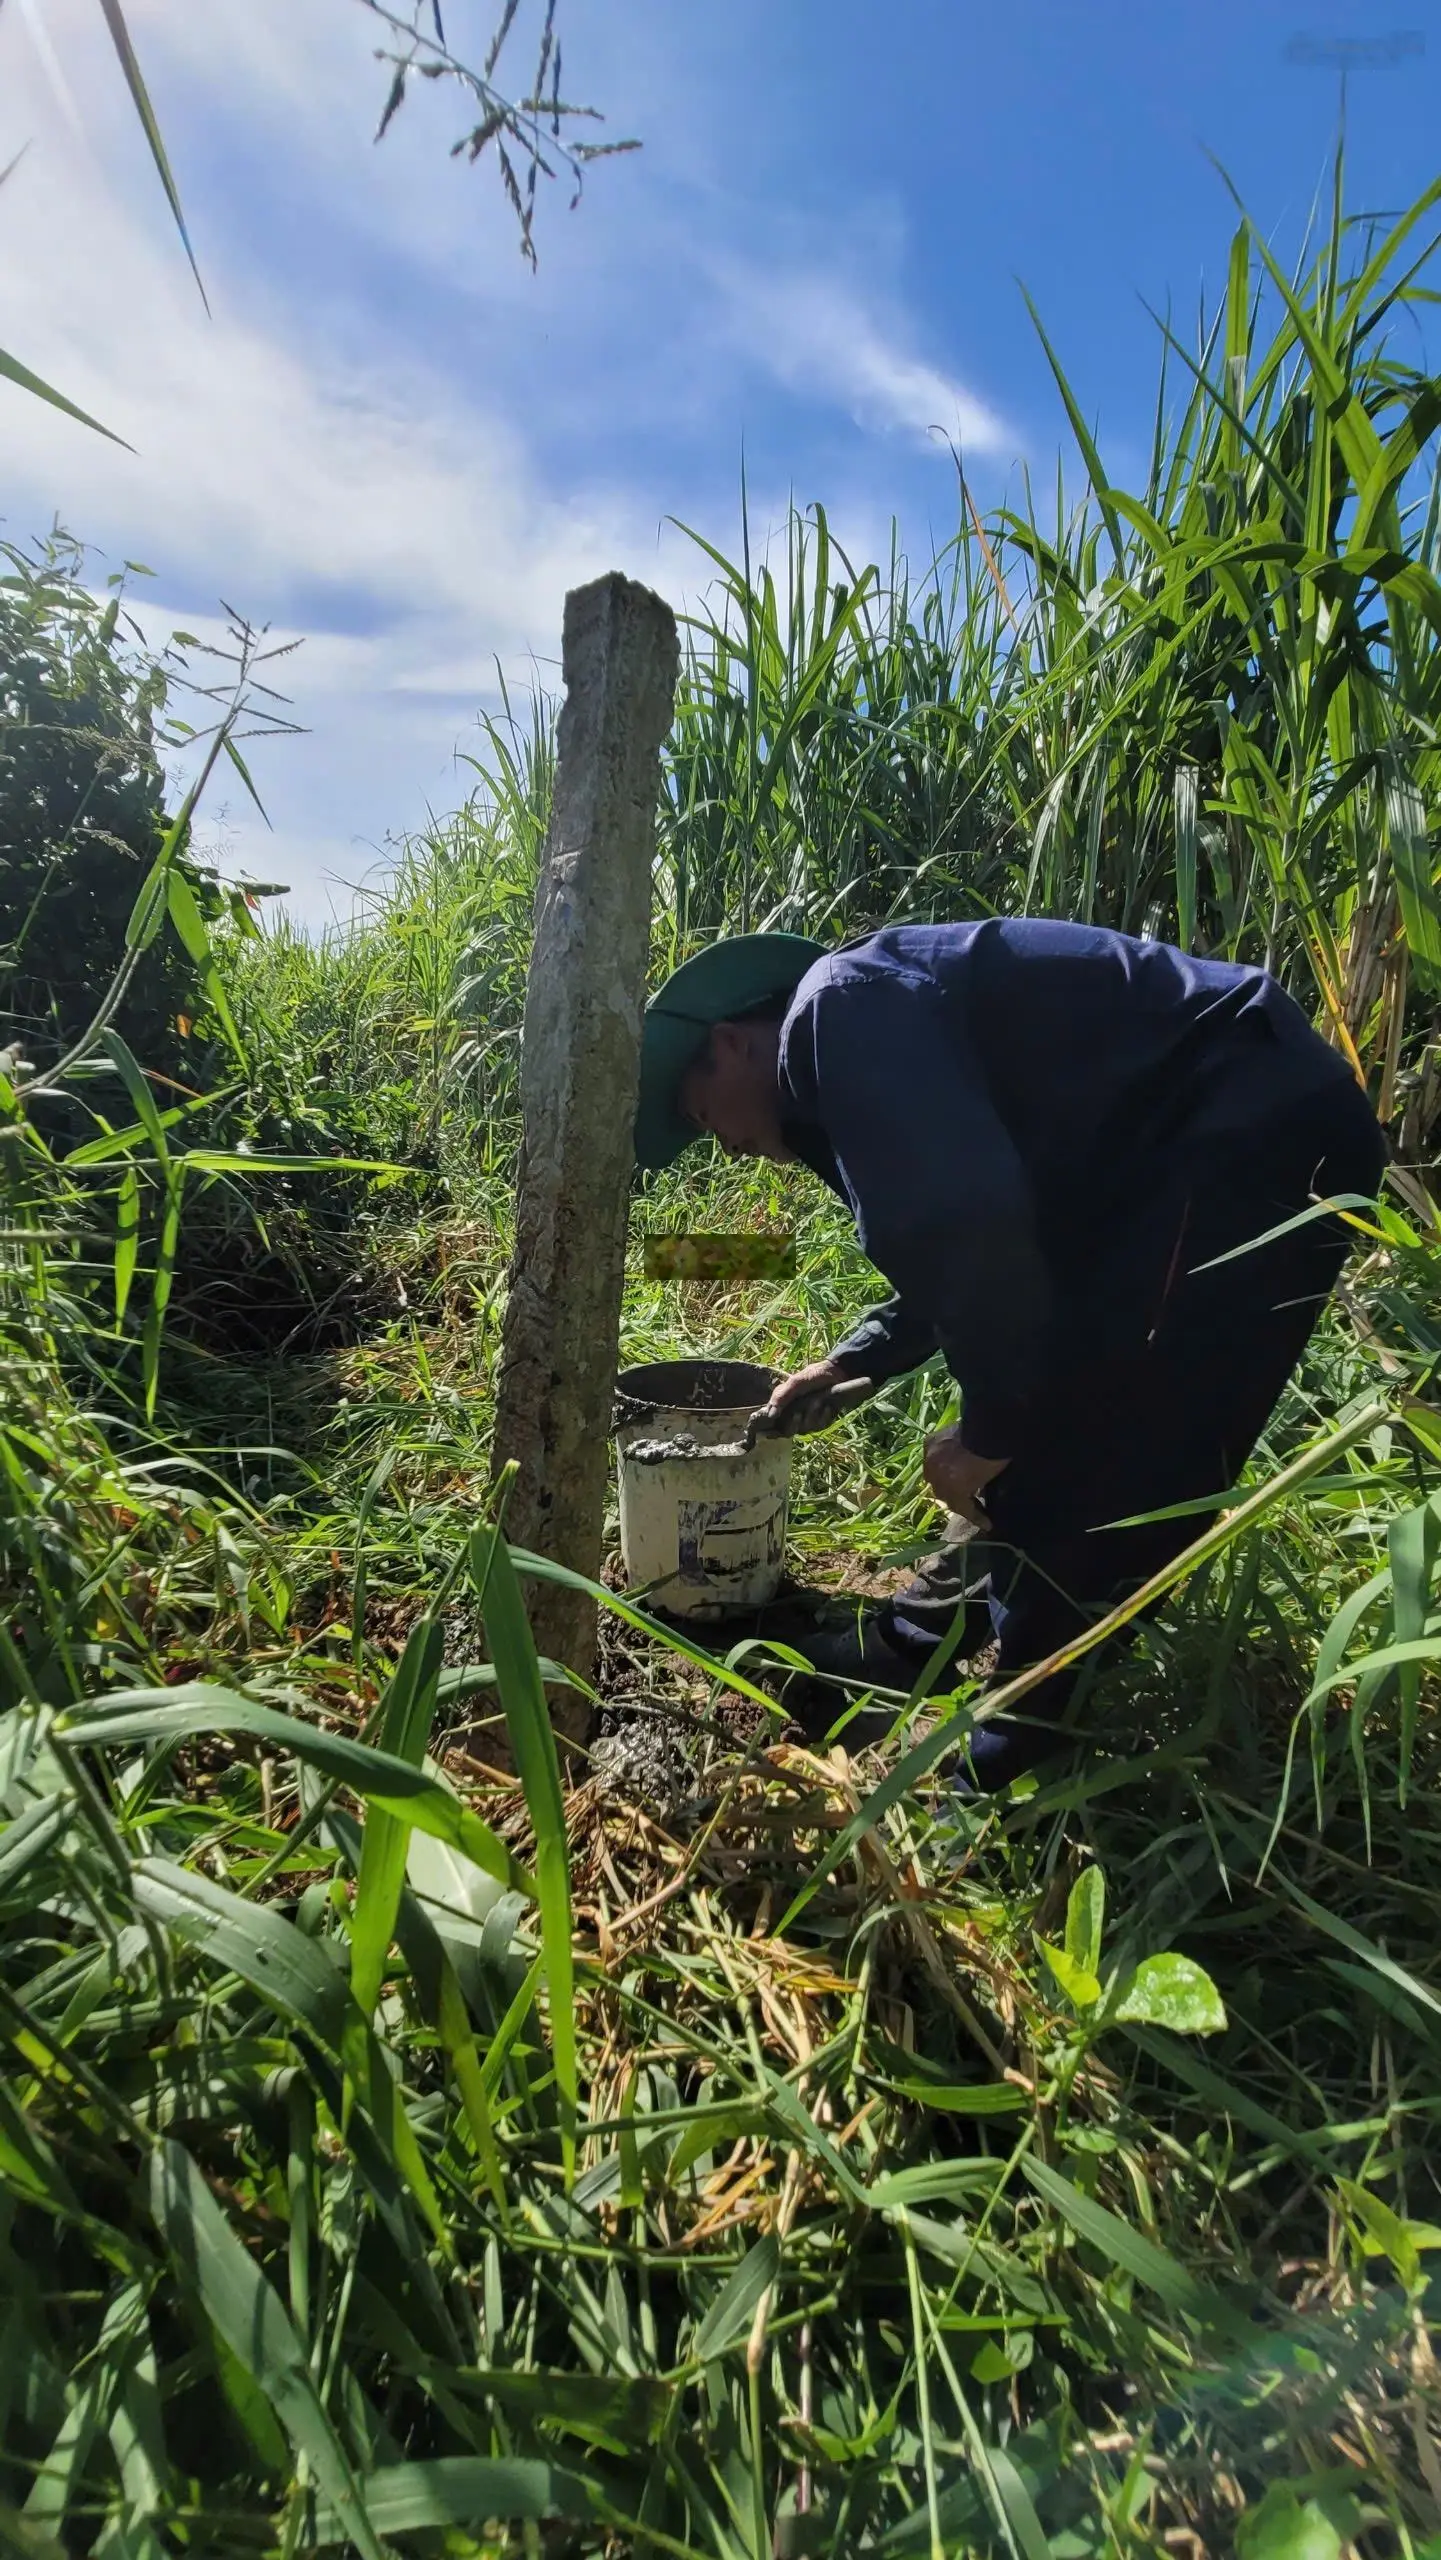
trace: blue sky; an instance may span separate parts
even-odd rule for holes
[[[594,171],[577,214],[557,191],[541,213],[539,275],[524,269],[492,175],[448,160],[459,103],[426,90],[375,150],[375,26],[355,0],[126,0],[186,204],[214,315],[201,309],[120,84],[95,0],[0,0],[0,162],[30,146],[0,200],[0,342],[130,439],[129,456],[0,386],[3,517],[13,539],[61,518],[111,559],[143,558],[147,624],[210,630],[220,596],[306,644],[286,669],[305,737],[263,751],[259,773],[275,835],[222,793],[212,826],[232,865],[291,882],[298,913],[320,920],[383,860],[387,841],[463,795],[478,705],[494,701],[497,658],[519,684],[552,671],[565,587],[616,564],[686,601],[705,574],[670,518],[735,549],[742,454],[758,528],[776,523],[788,497],[822,500],[851,550],[870,557],[897,516],[914,558],[954,526],[953,435],[982,504],[1054,465],[1065,420],[1019,289],[1030,289],[1121,482],[1143,468],[1158,354],[1147,302],[1191,329],[1201,290],[1220,290],[1234,217],[1213,154],[1288,259],[1323,183],[1339,114],[1336,73],[1288,59],[1293,38],[1407,38],[1348,84],[1351,207],[1399,210],[1436,174],[1441,30],[1433,0],[1207,0],[986,0],[724,0],[561,0],[567,86],[646,147]],[[446,0],[455,50],[482,51],[491,0]]]

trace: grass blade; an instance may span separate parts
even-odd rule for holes
[[[365,1825],[351,1925],[353,1995],[362,2014],[369,2019],[378,1998],[404,1882],[411,1825],[379,1805],[372,1806]],[[379,1738],[380,1747],[417,1771],[421,1766],[436,1706],[437,1684],[443,1656],[443,1630],[434,1619],[425,1618],[412,1631],[386,1696]]]
[[[461,1799],[436,1780],[387,1754],[295,1719],[218,1686],[194,1682],[172,1690],[115,1692],[106,1702],[106,1711],[64,1726],[65,1739],[79,1747],[103,1749],[141,1740],[161,1745],[201,1733],[248,1733],[319,1769],[368,1800],[451,1845],[510,1889],[533,1897],[535,1885],[494,1832]]]
[[[98,0],[155,165],[207,313],[209,307],[164,144],[119,0]]]
[[[1169,2254],[1055,2170],[1028,2155],[1021,2160],[1022,2173],[1043,2200],[1054,2207],[1077,2235],[1091,2244],[1119,2268],[1156,2294],[1169,2309],[1212,2324],[1229,2321],[1229,2310],[1220,2297],[1199,2282]]]
[[[251,1903],[200,1876],[161,1860],[142,1860],[135,1867],[136,1901],[217,1965],[238,1975],[273,2004],[285,2019],[345,2064],[349,2085],[394,2164],[411,2189],[435,2237],[445,2244],[445,2227],[399,2084],[377,2039],[356,2006],[344,1976],[316,1942],[306,1939],[270,1907]]]
[[[578,2114],[578,2073],[574,1995],[574,1967],[568,1843],[558,1758],[538,1659],[515,1569],[498,1526],[476,1532],[471,1545],[471,1572],[482,1610],[506,1722],[507,1734],[535,1834],[535,1890],[539,1907],[554,2066],[563,2115],[563,2141],[569,2168],[574,2167],[574,2128]]]
[[[86,412],[12,356],[0,348],[0,377],[11,382],[130,452],[135,450],[127,442]]]
[[[196,2165],[180,2144],[167,2138],[158,2144],[152,2161],[150,2199],[153,2216],[204,2316],[268,2402],[297,2453],[302,2453],[350,2539],[365,2560],[385,2560],[381,2542],[367,2512],[359,2481],[319,2397],[306,2356],[281,2302],[234,2232]]]
[[[588,2479],[551,2462],[514,2457],[453,2456],[382,2466],[367,2477],[362,2493],[373,2530],[385,2536],[466,2528],[477,2534],[488,2524],[539,2524],[546,2521],[591,2522],[606,2516],[607,2503]],[[347,2527],[339,2510],[317,2518],[317,2544],[324,2549],[345,2538]]]
[[[200,975],[201,984],[242,1070],[248,1063],[225,988],[217,968],[205,923],[189,880],[178,863],[172,866],[165,881],[169,917],[186,951]]]

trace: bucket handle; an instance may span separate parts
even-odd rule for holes
[[[622,1426],[652,1422],[661,1409],[659,1403],[643,1403],[633,1398],[617,1396],[613,1404],[609,1426],[609,1436],[613,1437]]]

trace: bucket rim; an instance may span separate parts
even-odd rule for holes
[[[753,1411],[768,1402],[779,1373],[763,1363],[692,1356],[681,1359],[641,1363],[620,1372],[615,1383],[616,1419],[623,1423],[664,1410],[703,1415]]]

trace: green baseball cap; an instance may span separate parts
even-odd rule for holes
[[[769,933],[737,937],[712,944],[675,971],[648,1005],[644,1019],[635,1142],[636,1164],[647,1171],[669,1165],[700,1133],[679,1111],[677,1096],[685,1072],[701,1052],[715,1023],[739,1018],[775,998],[792,992],[812,965],[825,956],[828,947],[804,935]]]

